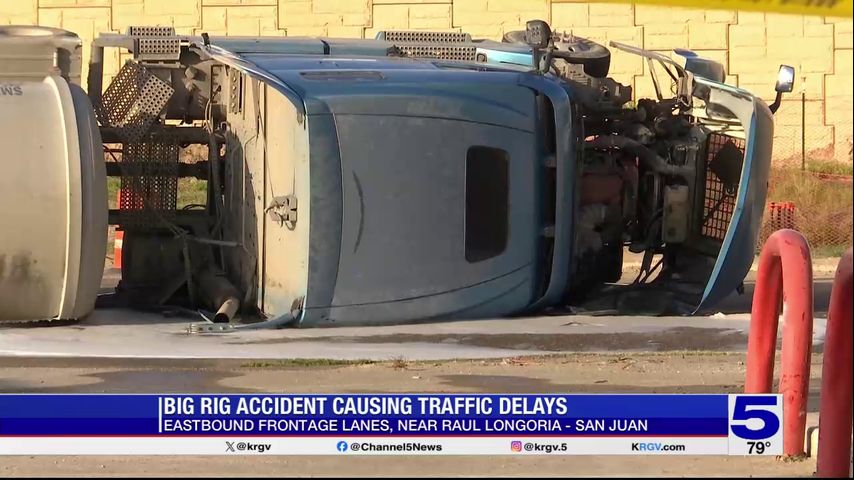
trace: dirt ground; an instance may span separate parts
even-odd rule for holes
[[[402,357],[390,362],[351,362],[320,360],[268,361],[238,360],[175,360],[0,357],[0,392],[138,392],[142,393],[169,392],[201,393],[254,392],[356,393],[363,392],[590,393],[720,393],[741,391],[744,377],[744,355],[736,353],[673,353],[581,354],[483,360],[411,362]],[[239,457],[217,456],[193,457],[134,457],[98,456],[64,457],[0,457],[0,477],[41,476],[366,476],[641,476],[810,476],[814,473],[815,460],[794,461],[772,458],[713,457],[556,456],[416,457]],[[821,355],[813,355],[809,411],[817,411]]]

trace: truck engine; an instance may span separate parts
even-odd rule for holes
[[[622,259],[624,247],[630,252],[645,254],[641,274],[634,281],[642,282],[660,266],[672,266],[686,242],[700,248],[704,239],[722,241],[727,219],[731,216],[743,164],[744,146],[738,138],[718,134],[693,119],[691,106],[679,103],[677,99],[640,99],[634,108],[625,108],[625,98],[619,98],[608,108],[594,107],[583,114],[584,134],[577,253],[582,278],[596,282],[617,282],[622,276]],[[668,256],[653,267],[652,257],[659,254]]]
[[[587,39],[552,32],[544,25],[552,40],[539,45],[550,50],[551,71],[570,86],[579,104],[580,130],[576,132],[580,155],[578,214],[575,241],[575,280],[571,285],[570,303],[599,309],[656,313],[691,311],[699,290],[704,286],[713,267],[711,260],[720,250],[735,209],[745,155],[744,131],[730,112],[719,111],[705,106],[701,86],[699,98],[695,95],[694,74],[721,82],[725,79],[724,66],[677,48],[676,53],[685,57],[687,71],[668,58],[615,42],[610,45],[623,52],[646,57],[657,97],[633,100],[632,88],[607,77],[611,51]],[[609,287],[624,279],[624,255],[625,251],[643,255],[639,273],[631,279],[629,288]],[[522,43],[531,30],[507,33],[505,41]],[[658,76],[665,72],[671,95],[664,95]]]

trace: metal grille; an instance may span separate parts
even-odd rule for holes
[[[727,143],[731,143],[743,153],[744,149],[744,141],[739,139],[720,134],[712,133],[708,139],[707,157],[705,164],[705,187],[701,235],[719,241],[723,241],[734,211],[737,192],[726,188],[724,183],[709,167],[716,155]]]
[[[179,148],[175,136],[160,136],[157,142],[125,143],[121,160],[121,186],[119,204],[119,224],[127,228],[149,228],[162,226],[162,219],[170,221],[175,217],[177,200],[178,158]]]
[[[434,45],[426,44],[428,45],[397,45],[398,49],[407,56],[418,58],[428,58],[446,60],[474,61],[476,58],[476,46]]]
[[[135,57],[141,60],[166,60],[171,61],[180,59],[180,40],[176,37],[168,38],[144,37],[136,39]]]
[[[768,211],[766,223],[766,228],[770,228],[771,232],[782,229],[796,229],[795,215],[796,213],[796,205],[792,202],[769,202],[768,207]]]
[[[137,142],[141,140],[166,106],[174,91],[170,85],[153,75],[145,67],[129,60],[121,69],[102,96],[101,103],[97,109],[98,118],[103,126],[109,126],[118,129],[118,134],[127,142]]]
[[[129,36],[146,37],[163,37],[174,36],[176,33],[174,27],[168,26],[129,26],[127,33]]]
[[[379,34],[377,38],[392,42],[434,43],[466,43],[471,42],[471,38],[469,34],[457,32],[435,32],[413,31],[386,31]]]

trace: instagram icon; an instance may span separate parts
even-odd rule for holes
[[[511,444],[511,451],[514,452],[521,452],[522,450],[522,442],[520,441],[512,441]]]

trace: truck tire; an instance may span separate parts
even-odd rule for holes
[[[610,51],[604,46],[593,41],[580,37],[574,36],[567,40],[559,40],[554,43],[557,48],[553,58],[562,59],[569,63],[582,65],[585,73],[593,78],[603,78],[607,77],[610,65]],[[525,44],[525,31],[519,30],[505,33],[502,39],[503,43],[512,43]]]
[[[518,30],[516,31],[510,31],[505,33],[502,39],[502,43],[509,43],[526,44],[525,37],[525,30]]]

